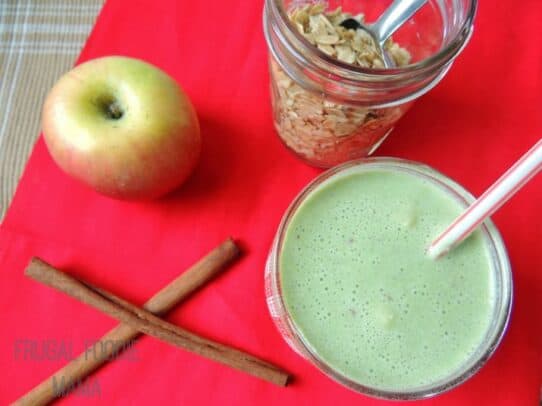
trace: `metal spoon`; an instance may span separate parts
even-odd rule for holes
[[[340,25],[348,29],[361,29],[370,34],[374,41],[386,68],[390,68],[395,67],[395,63],[384,49],[384,45],[387,39],[400,27],[416,13],[428,0],[395,0],[373,24],[363,24],[353,18],[349,18],[343,21]]]

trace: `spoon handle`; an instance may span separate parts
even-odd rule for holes
[[[372,24],[372,28],[380,42],[382,44],[401,26],[427,2],[427,0],[395,0],[384,12],[374,24]]]

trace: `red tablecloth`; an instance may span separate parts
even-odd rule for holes
[[[280,217],[295,194],[320,171],[304,165],[283,148],[273,130],[269,100],[266,49],[261,27],[262,1],[202,2],[198,1],[112,0],[106,4],[80,60],[114,53],[142,58],[162,67],[179,81],[193,100],[200,117],[204,142],[203,157],[195,174],[181,191],[162,201],[143,203],[119,202],[98,195],[59,172],[39,139],[0,233],[0,321],[0,404],[14,400],[61,366],[68,351],[76,355],[88,340],[97,339],[117,322],[92,309],[22,276],[24,267],[31,256],[37,254],[61,269],[67,269],[140,304],[229,234],[241,239],[247,250],[243,260],[172,313],[170,320],[200,333],[250,351],[288,369],[297,377],[291,387],[279,388],[145,336],[135,347],[136,360],[122,358],[106,366],[93,376],[101,393],[90,396],[71,396],[63,400],[67,404],[221,404],[251,405],[344,404],[377,405],[387,403],[358,395],[334,383],[291,351],[275,329],[264,300],[263,271],[266,255]],[[539,0],[481,2],[474,37],[442,83],[413,107],[377,154],[403,157],[426,162],[460,182],[478,195],[542,135],[542,7]],[[537,405],[542,377],[542,216],[542,177],[536,178],[494,217],[509,249],[515,280],[515,303],[509,330],[496,354],[476,376],[457,389],[424,403],[439,405]],[[33,355],[20,353],[22,341],[39,346]],[[64,351],[51,352],[41,349],[46,343],[66,346]],[[37,359],[47,353],[54,359]]]

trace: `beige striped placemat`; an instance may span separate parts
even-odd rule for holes
[[[71,67],[87,37],[104,0],[0,0],[0,220],[3,218],[34,143],[39,134],[41,105],[47,92],[61,74]]]

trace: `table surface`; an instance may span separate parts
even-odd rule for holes
[[[0,220],[4,216],[13,195],[34,143],[39,134],[41,105],[46,93],[62,73],[69,69],[78,55],[91,30],[96,17],[103,4],[103,0],[73,0],[68,3],[57,0],[0,0]]]
[[[64,295],[23,277],[23,268],[34,254],[65,270],[140,304],[230,234],[243,242],[245,258],[173,312],[168,320],[204,335],[244,349],[286,368],[296,377],[291,387],[279,388],[144,336],[135,347],[136,359],[120,359],[107,365],[91,377],[101,391],[74,395],[61,400],[66,404],[252,404],[309,405],[340,404],[381,405],[389,403],[358,395],[333,382],[294,353],[278,334],[267,311],[263,286],[263,269],[267,253],[282,214],[298,191],[321,171],[303,164],[282,147],[273,130],[268,90],[267,53],[261,27],[262,1],[205,2],[138,0],[111,0],[105,5],[79,61],[116,53],[142,58],[163,68],[179,81],[195,104],[202,126],[203,152],[199,167],[184,187],[167,198],[152,202],[122,202],[102,197],[64,175],[52,161],[41,138],[37,142],[14,199],[0,230],[0,301],[2,326],[0,360],[4,379],[0,379],[0,404],[15,399],[66,363],[64,352],[78,353],[89,340],[97,339],[116,322]],[[542,135],[542,32],[538,29],[542,16],[542,6],[538,0],[480,2],[475,34],[442,83],[416,103],[376,154],[423,161],[450,176],[478,195]],[[541,228],[542,179],[539,175],[493,217],[507,245],[513,269],[515,302],[509,329],[500,347],[482,370],[462,386],[420,405],[538,405],[542,375],[542,269]],[[22,339],[36,347],[26,358],[17,349]],[[47,344],[67,347],[44,360]],[[521,22],[514,31],[509,28],[509,21]]]

